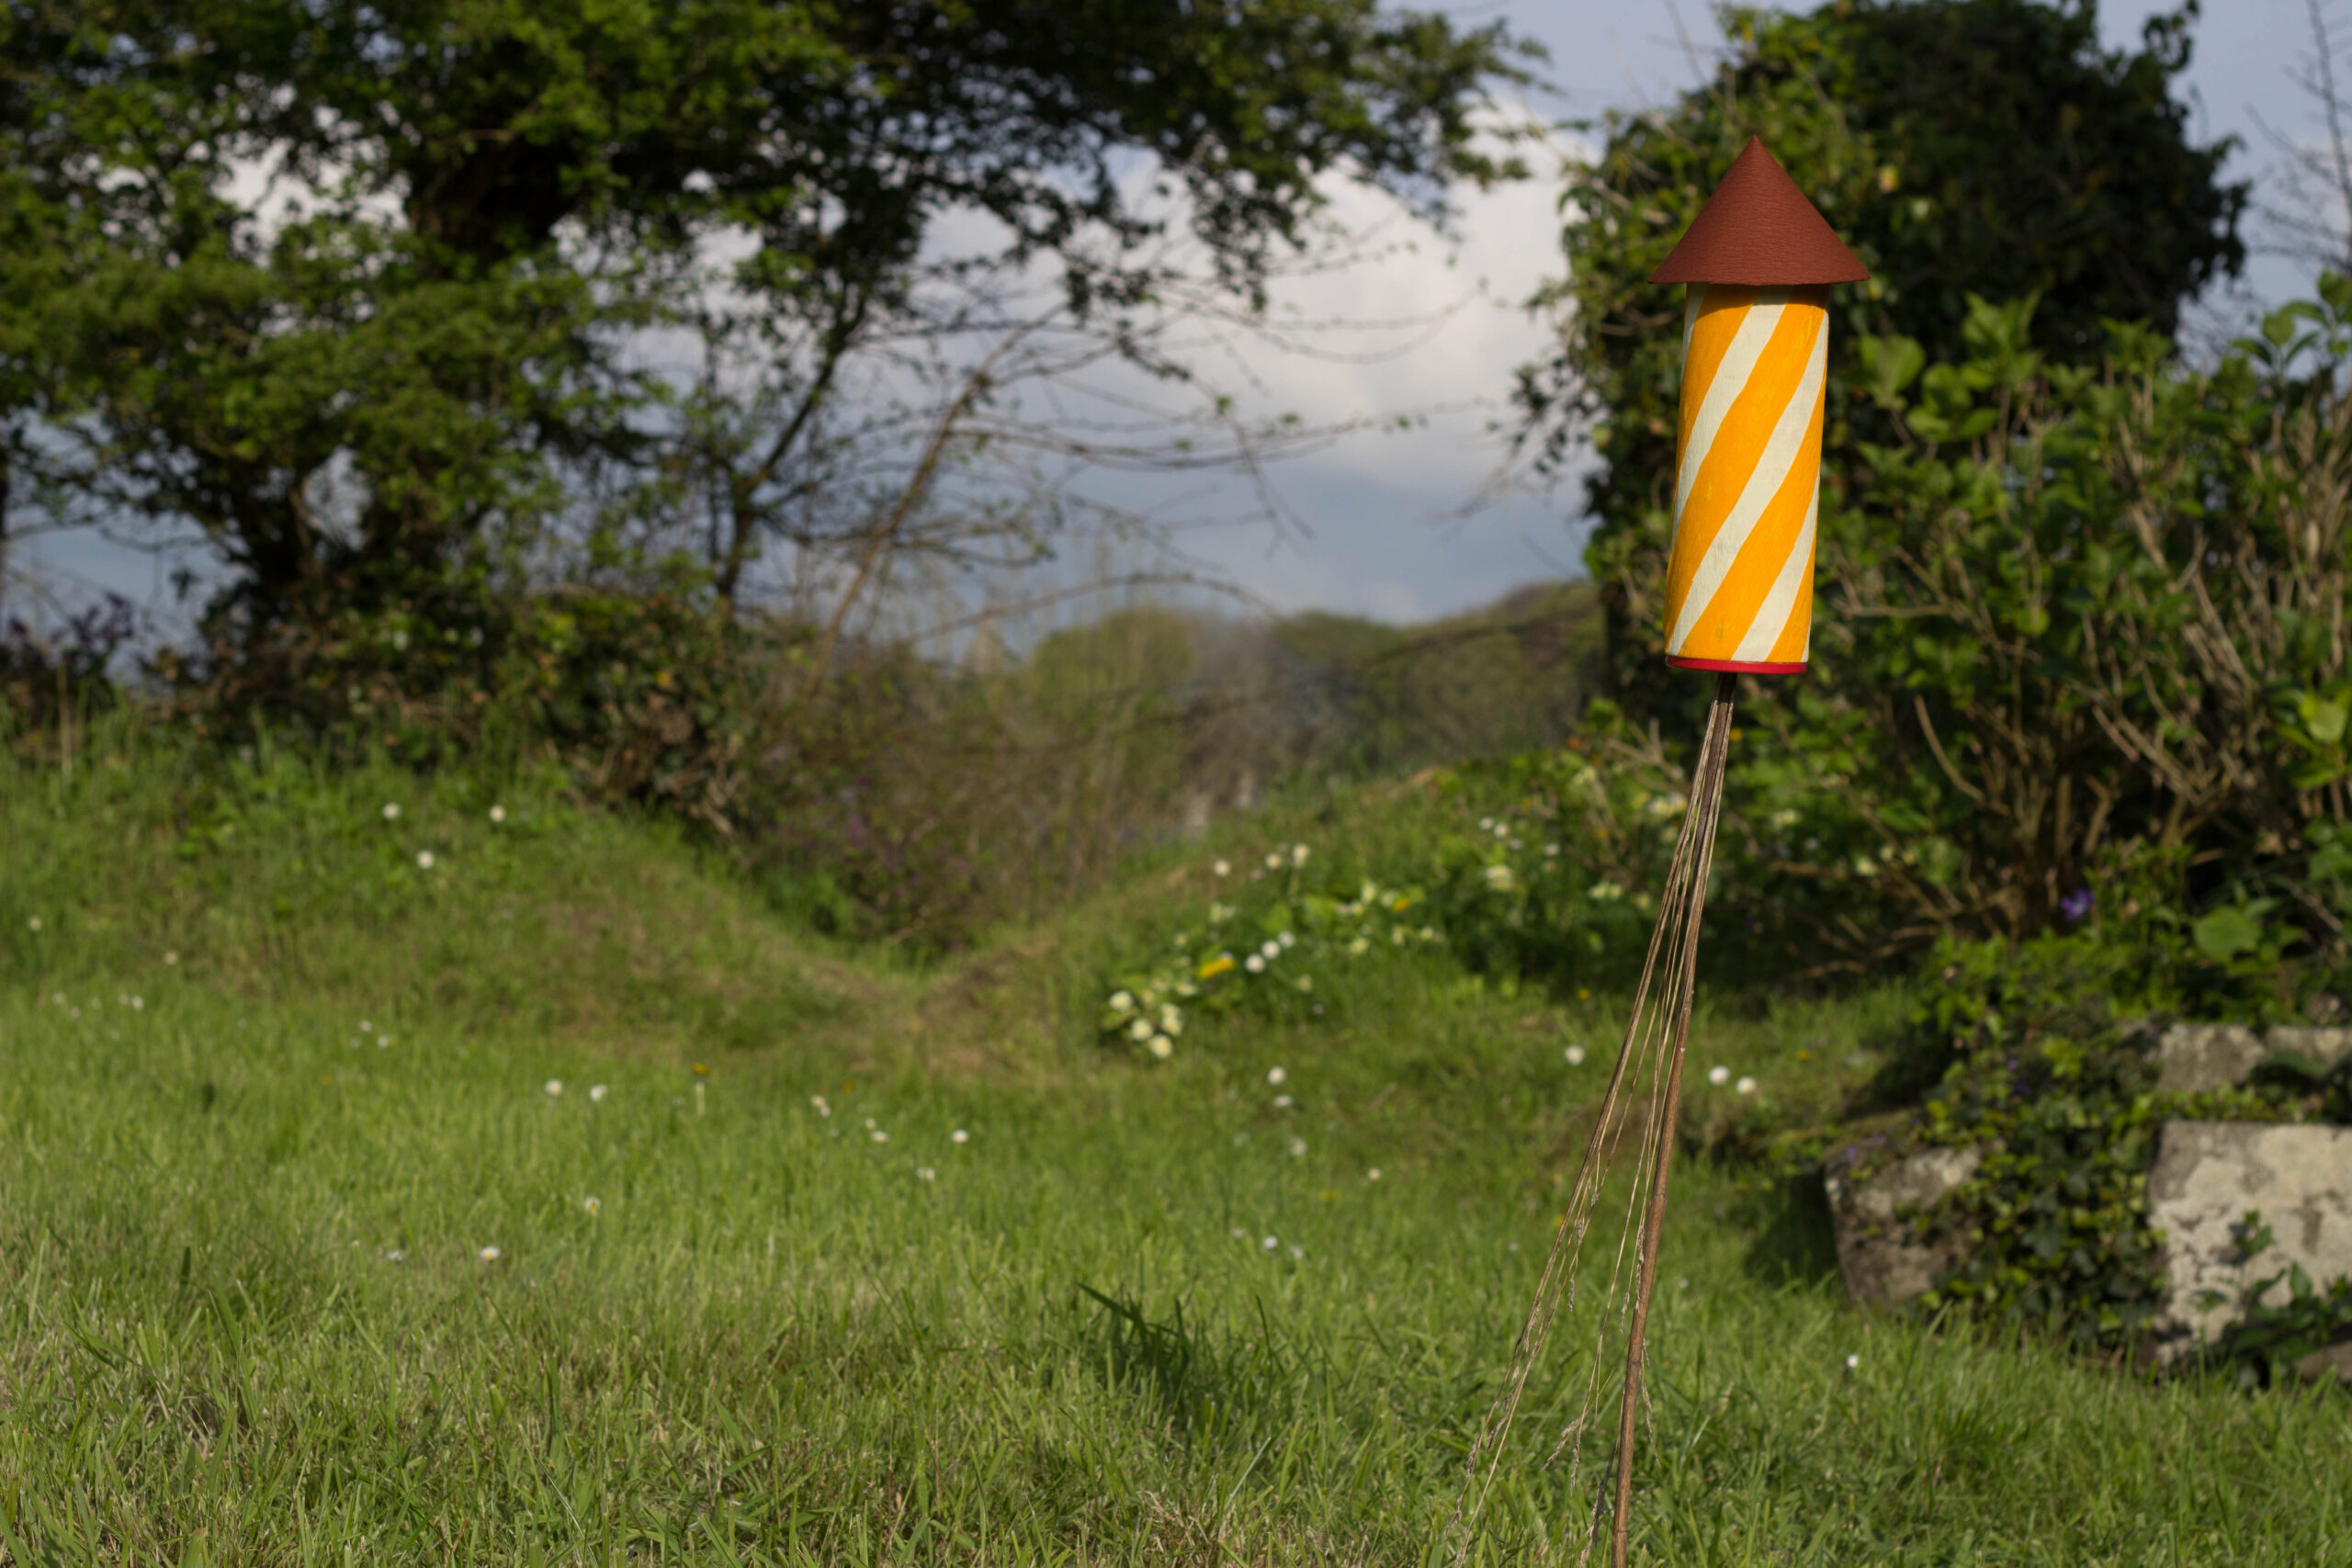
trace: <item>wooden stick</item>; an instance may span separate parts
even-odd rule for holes
[[[1682,974],[1681,942],[1690,931],[1687,900],[1701,833],[1701,814],[1686,809],[1661,890],[1659,906],[1614,1068],[1595,1110],[1594,1122],[1525,1321],[1514,1346],[1511,1367],[1465,1461],[1464,1487],[1445,1527],[1444,1540],[1453,1542],[1452,1568],[1467,1568],[1483,1513],[1524,1392],[1561,1312],[1572,1308],[1582,1252],[1608,1173],[1609,1155],[1626,1120],[1628,1093],[1655,1053],[1654,1084],[1661,1084],[1675,988]],[[1587,1420],[1599,1393],[1601,1343],[1596,1342],[1586,1398],[1552,1456],[1570,1452],[1569,1490],[1574,1491]],[[1597,1493],[1577,1564],[1589,1565],[1606,1508],[1606,1490]],[[1627,1210],[1625,1240],[1619,1249],[1620,1264],[1638,1236],[1645,1190],[1637,1183]],[[1644,1128],[1642,1165],[1649,1168],[1658,1119],[1653,1115]],[[1608,1300],[1617,1300],[1617,1270],[1612,1266]],[[1703,750],[1691,789],[1703,771]],[[1606,1320],[1598,1325],[1605,1342]]]
[[[1633,1461],[1648,1314],[1653,1293],[1675,1140],[1688,1030],[1694,1000],[1697,946],[1726,763],[1736,676],[1723,672],[1718,679],[1690,807],[1697,815],[1698,844],[1686,931],[1679,953],[1679,993],[1668,996],[1674,1011],[1663,1106],[1648,1211],[1644,1220],[1618,1429],[1611,1559],[1611,1568],[1626,1568],[1633,1487]]]

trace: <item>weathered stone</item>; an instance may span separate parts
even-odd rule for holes
[[[2230,1087],[2244,1079],[2268,1054],[2263,1042],[2252,1029],[2237,1024],[2174,1024],[2158,1037],[2154,1054],[2160,1068],[2156,1088],[2161,1091],[2199,1092]]]
[[[1981,1161],[1975,1149],[1935,1149],[1909,1156],[1858,1183],[1833,1166],[1825,1178],[1841,1270],[1851,1300],[1873,1308],[1896,1304],[1924,1293],[1961,1256],[1957,1238],[1946,1237],[1929,1245],[1917,1239],[1905,1221],[1906,1214],[1928,1205],[1970,1179]]]
[[[2170,1360],[2213,1338],[2233,1319],[2252,1285],[2299,1266],[2320,1287],[2352,1273],[2352,1128],[2290,1124],[2169,1122],[2161,1128],[2157,1157],[2148,1178],[2151,1225],[2163,1234],[2167,1297],[2156,1323],[2159,1359]],[[2245,1249],[2249,1212],[2271,1229],[2272,1245],[2250,1258]],[[2286,1300],[2283,1283],[2261,1299],[2267,1306]]]
[[[2308,1058],[2323,1066],[2332,1066],[2352,1054],[2352,1027],[2331,1027],[2278,1026],[2268,1029],[2264,1039],[2267,1054],[2290,1053]]]
[[[2291,1363],[2292,1371],[2300,1378],[2308,1382],[2318,1382],[2330,1379],[2342,1382],[2352,1383],[2352,1341],[2326,1346],[2304,1355]]]

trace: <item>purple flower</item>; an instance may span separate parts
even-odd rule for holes
[[[2064,919],[2070,923],[2078,922],[2090,914],[2095,901],[2093,893],[2086,886],[2063,897],[2058,908]]]

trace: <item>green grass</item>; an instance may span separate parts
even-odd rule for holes
[[[571,809],[549,784],[328,775],[266,758],[238,782],[209,782],[123,738],[113,768],[6,775],[0,912],[0,1499],[10,1562],[1417,1562],[1439,1531],[1528,1298],[1604,1049],[1571,1070],[1564,1043],[1608,1044],[1613,1004],[1496,994],[1429,956],[1374,972],[1312,1025],[1197,1027],[1170,1066],[1148,1069],[1085,1043],[1103,959],[1173,897],[1171,861],[1089,908],[933,975],[889,967],[796,934],[662,833]],[[2324,1563],[2352,1551],[2352,1401],[2332,1393],[2138,1382],[2050,1353],[1860,1316],[1843,1303],[1813,1204],[1696,1162],[1677,1176],[1636,1556],[1674,1564]],[[1882,996],[1702,1020],[1695,1056],[1761,1077],[1767,1099],[1830,1108],[1863,1077],[1895,999]],[[1512,1562],[1581,1519],[1588,1487],[1541,1463],[1578,1389],[1573,1324],[1532,1394],[1479,1551]],[[1702,1087],[1694,1115],[1724,1123],[1742,1102]]]

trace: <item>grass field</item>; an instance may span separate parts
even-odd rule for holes
[[[1165,1066],[1105,1055],[1089,1040],[1099,975],[1183,868],[1164,858],[1094,905],[933,973],[895,966],[798,934],[662,833],[572,810],[548,784],[327,775],[267,757],[225,784],[119,738],[76,772],[7,774],[0,933],[0,1542],[11,1562],[1421,1562],[1430,1554],[1535,1279],[1582,1104],[1601,1084],[1613,1004],[1496,994],[1428,953],[1379,968],[1312,1024],[1199,1026]],[[1636,1557],[1672,1564],[2309,1564],[2352,1562],[2352,1398],[2134,1381],[2046,1352],[1861,1317],[1843,1304],[1813,1204],[1700,1162],[1682,1168],[1668,1242]],[[1787,1096],[1833,1101],[1861,1074],[1899,999],[1883,994],[1702,1020],[1696,1050]],[[1581,1386],[1569,1335],[1540,1382],[1477,1550],[1480,1562],[1523,1562],[1579,1529],[1600,1452],[1577,1481],[1542,1461]]]

